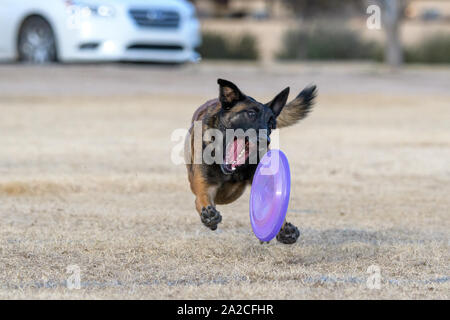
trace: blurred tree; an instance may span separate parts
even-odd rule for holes
[[[268,17],[273,17],[274,9],[274,0],[265,0],[266,8]]]
[[[404,62],[404,57],[400,35],[400,28],[401,22],[405,15],[406,9],[411,0],[368,0],[368,4],[377,4],[381,9],[382,24],[384,29],[386,42],[385,49],[385,62],[392,67],[398,67]]]

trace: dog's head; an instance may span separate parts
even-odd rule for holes
[[[276,118],[281,112],[287,101],[289,93],[289,87],[280,92],[273,100],[267,103],[261,103],[250,97],[243,94],[237,86],[230,81],[219,79],[218,83],[220,87],[219,98],[221,109],[218,115],[218,119],[224,138],[225,136],[223,147],[224,160],[221,166],[222,171],[227,174],[242,170],[249,165],[255,165],[260,161],[259,157],[265,153],[270,142],[270,132],[276,128]],[[230,129],[234,130],[234,136],[230,136]]]

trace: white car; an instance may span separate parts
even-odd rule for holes
[[[0,0],[0,60],[17,60],[40,63],[55,61],[117,61],[121,60],[138,61],[170,62],[179,63],[199,60],[199,55],[195,50],[201,44],[200,27],[194,6],[186,0],[17,0]]]

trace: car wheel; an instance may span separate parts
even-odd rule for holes
[[[44,63],[53,62],[57,60],[55,36],[51,27],[45,19],[36,16],[28,18],[23,24],[20,30],[18,42],[18,46],[19,60],[22,61],[32,63]]]

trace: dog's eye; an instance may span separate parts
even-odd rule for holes
[[[247,115],[251,118],[253,119],[256,118],[256,112],[252,110],[248,110],[250,111],[247,111]]]

